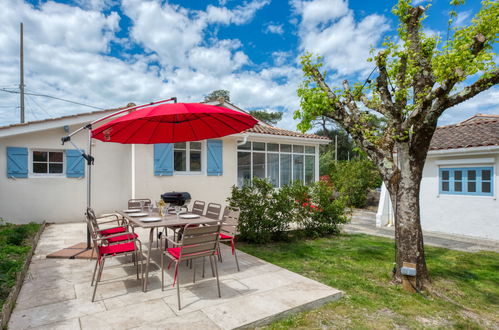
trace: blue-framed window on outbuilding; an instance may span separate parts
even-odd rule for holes
[[[439,194],[465,195],[493,196],[493,177],[494,179],[493,167],[458,167],[454,168],[440,168],[439,175]]]

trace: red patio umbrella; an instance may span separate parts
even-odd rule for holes
[[[124,109],[98,119],[78,129],[67,136],[61,138],[63,144],[70,141],[80,152],[87,163],[87,207],[91,207],[91,166],[95,160],[91,154],[92,148],[91,138],[95,138],[105,142],[112,142],[134,144],[144,144],[167,143],[195,141],[225,136],[238,133],[255,125],[258,121],[248,114],[241,112],[221,107],[196,103],[176,103],[175,97],[170,99]],[[85,129],[89,130],[87,152],[80,149],[71,141],[71,137]],[[126,112],[129,113],[93,129],[93,125]],[[90,235],[87,231],[87,248],[90,248]],[[164,103],[173,100],[175,103]]]
[[[136,110],[126,115],[115,119],[92,130],[92,138],[98,139],[105,142],[144,144],[169,143],[201,140],[219,137],[237,133],[252,127],[258,122],[249,114],[217,106],[195,103],[165,103]]]

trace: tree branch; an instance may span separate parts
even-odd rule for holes
[[[463,102],[473,97],[483,91],[488,89],[494,85],[499,83],[499,68],[485,77],[480,78],[476,82],[471,85],[466,87],[460,92],[454,94],[447,97],[447,102],[444,103],[447,107],[451,107]]]

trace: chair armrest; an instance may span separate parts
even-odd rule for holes
[[[112,229],[119,228],[127,227],[130,225],[126,224],[125,225],[121,225],[113,227],[109,227],[101,229],[95,230],[98,232],[104,231]],[[123,233],[125,233],[124,231]]]
[[[110,238],[118,237],[126,235],[129,235],[130,238],[129,241],[138,241],[140,242],[138,238],[135,238],[133,233],[129,232],[123,232],[121,233],[115,234],[103,237],[93,238],[94,241],[104,241],[109,239]]]
[[[162,240],[168,241],[170,242],[174,245],[178,246],[182,245],[179,243],[174,241],[168,237],[166,236],[165,236],[160,239]]]

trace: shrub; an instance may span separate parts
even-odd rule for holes
[[[241,238],[250,242],[263,243],[282,238],[284,232],[288,229],[287,214],[289,210],[288,202],[276,193],[271,183],[265,180],[255,178],[252,182],[248,182],[240,188],[233,186],[231,195],[228,199],[230,205],[236,207],[240,208],[241,212],[239,224],[239,230]]]
[[[341,161],[336,164],[331,163],[329,167],[329,176],[336,191],[345,198],[348,206],[362,208],[366,206],[367,196],[370,189],[374,189],[380,187],[381,183],[381,179],[374,164],[368,160],[353,160],[351,161]]]
[[[331,184],[326,182],[319,182],[307,187],[298,181],[275,190],[267,180],[255,178],[240,188],[233,186],[231,195],[228,199],[230,205],[241,209],[241,214],[239,224],[240,238],[247,241],[258,243],[263,243],[275,240],[289,240],[289,230],[292,224],[297,225],[298,231],[307,237],[316,237],[328,234],[334,234],[339,232],[337,224],[347,222],[344,213],[344,204],[342,200],[333,198],[333,188]]]

